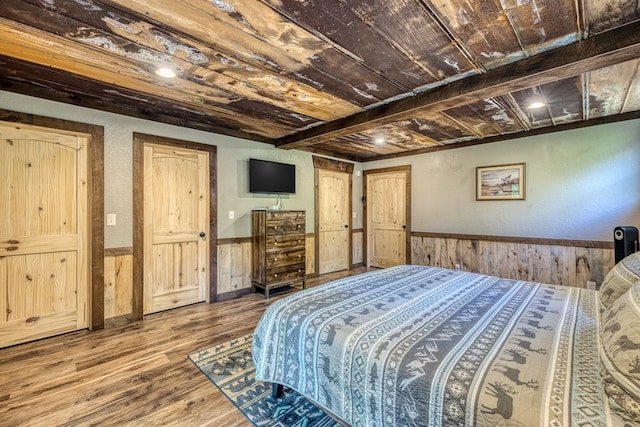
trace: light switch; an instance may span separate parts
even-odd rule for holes
[[[108,226],[115,226],[116,224],[116,214],[112,213],[108,214],[107,213],[107,217],[106,224]]]
[[[234,219],[235,215],[234,211],[229,211],[228,216],[228,217],[230,220]]]
[[[357,214],[356,212],[352,212],[352,219],[356,219],[357,218]]]

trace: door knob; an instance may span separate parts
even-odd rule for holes
[[[206,236],[206,233],[204,232],[200,232],[199,235],[202,239],[203,238]]]

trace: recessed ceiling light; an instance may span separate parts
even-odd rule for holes
[[[165,68],[160,68],[156,69],[155,73],[159,76],[166,78],[175,78],[176,74],[172,69],[164,67]]]
[[[379,137],[375,138],[374,142],[377,144],[381,144],[385,142],[385,138],[383,137]]]
[[[536,109],[544,107],[546,105],[545,103],[540,101],[535,101],[537,102],[533,102],[530,104],[528,106],[529,109]]]

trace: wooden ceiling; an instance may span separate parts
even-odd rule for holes
[[[151,120],[264,142],[283,148],[295,148],[357,161],[367,161],[640,117],[640,4],[635,0],[165,0],[3,0],[0,9],[0,89]],[[172,80],[155,74],[160,66],[172,68],[178,76]],[[528,108],[533,99],[544,101],[544,108]]]

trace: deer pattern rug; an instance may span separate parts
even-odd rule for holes
[[[271,384],[255,380],[255,369],[251,355],[252,335],[249,335],[190,354],[189,358],[226,397],[256,426],[283,427],[338,427],[339,425],[319,408],[297,393],[285,388],[284,395],[276,400],[271,395],[272,388]]]

